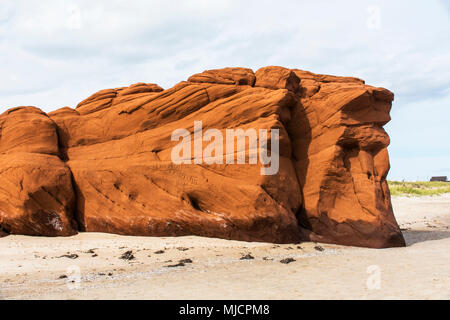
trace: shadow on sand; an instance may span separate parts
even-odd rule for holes
[[[405,230],[407,231],[402,231],[403,234],[407,245],[408,246],[412,245],[416,243],[419,243],[427,241],[438,240],[450,238],[450,231],[436,230],[437,231],[429,230]]]

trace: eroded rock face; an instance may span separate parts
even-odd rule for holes
[[[165,90],[154,84],[139,83],[126,88],[102,90],[81,102],[75,109],[63,108],[48,114],[31,107],[12,109],[0,116],[0,160],[1,164],[0,180],[4,187],[0,191],[0,231],[7,233],[45,235],[70,235],[77,231],[107,232],[127,235],[168,236],[195,235],[239,240],[287,243],[307,240],[378,248],[404,245],[404,241],[393,214],[388,187],[385,179],[389,168],[387,149],[389,138],[382,127],[388,121],[393,94],[387,90],[366,85],[360,79],[318,75],[305,71],[267,66],[255,72],[244,68],[229,68],[206,71]],[[178,142],[170,138],[175,129],[183,128],[193,132],[194,121],[202,121],[202,130],[217,129],[226,136],[225,129],[279,129],[279,169],[276,175],[260,175],[262,164],[173,164],[171,157],[172,149]],[[244,149],[245,157],[261,148],[259,143],[256,150]]]
[[[31,235],[54,236],[66,236],[76,234],[77,225],[72,216],[74,209],[75,199],[70,170],[59,156],[57,129],[55,123],[44,113],[35,107],[21,107],[9,110],[0,116],[0,229],[4,235],[9,233]]]
[[[386,177],[389,170],[389,161],[387,149],[390,139],[382,127],[390,120],[389,113],[393,96],[390,91],[365,85],[363,81],[355,78],[342,78],[314,75],[298,70],[293,70],[301,80],[302,92],[289,131],[293,147],[293,159],[303,193],[304,203],[298,217],[303,237],[316,241],[372,247],[404,246],[404,240],[393,214]]]

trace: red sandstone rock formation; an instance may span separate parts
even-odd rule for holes
[[[278,67],[265,67],[254,73],[251,69],[233,68],[206,71],[165,90],[154,84],[139,83],[128,87],[100,91],[81,102],[75,109],[65,108],[46,114],[34,107],[21,107],[9,110],[0,116],[0,233],[58,236],[72,235],[78,231],[106,232],[128,235],[165,236],[195,235],[239,240],[287,243],[307,240],[378,248],[404,245],[404,241],[393,214],[386,178],[389,168],[387,148],[390,139],[382,127],[388,122],[393,94],[387,90],[366,85],[359,79],[321,75]],[[261,164],[174,164],[171,160],[171,150],[178,143],[170,140],[174,129],[183,128],[193,131],[194,122],[201,120],[204,130],[215,128],[224,132],[228,128],[280,129],[280,167],[277,175],[260,175]]]

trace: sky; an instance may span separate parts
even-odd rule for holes
[[[107,0],[64,0],[0,0],[0,113],[14,106],[34,105],[48,112],[64,106],[75,107],[77,103],[100,89],[126,86],[138,82],[156,83],[166,89],[196,73],[211,69],[234,66],[248,67],[256,70],[263,66],[277,65],[320,73],[363,78],[367,84],[388,88],[396,94],[391,114],[392,120],[385,128],[391,138],[390,152],[391,170],[388,178],[394,180],[426,180],[435,175],[450,175],[450,0],[412,1],[367,1],[355,0],[331,1],[197,0]]]

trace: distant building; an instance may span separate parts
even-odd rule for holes
[[[447,180],[447,176],[435,176],[431,178],[430,181],[448,182],[450,181]]]

